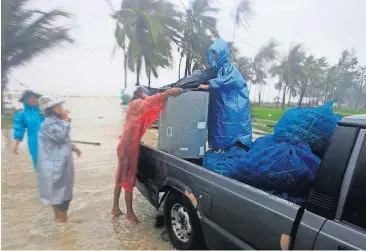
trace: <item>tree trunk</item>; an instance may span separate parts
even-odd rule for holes
[[[285,100],[286,96],[287,86],[285,85],[284,87],[282,100],[281,109],[284,110],[285,108]]]
[[[298,105],[299,109],[301,107],[305,92],[303,89],[301,91],[299,100]]]
[[[180,78],[181,71],[181,65],[184,54],[183,56],[183,52],[182,51],[179,63],[179,68],[178,77],[178,81],[181,77]]]
[[[328,98],[329,86],[329,81],[327,81],[325,92],[324,99],[324,104],[325,104]]]
[[[127,87],[127,66],[128,62],[127,53],[125,49],[124,51],[124,89],[128,88]]]
[[[5,104],[4,97],[5,83],[2,83],[1,86],[1,114],[4,114],[4,107],[5,109],[4,104]]]
[[[190,58],[190,53],[189,50],[186,56],[186,60],[185,71],[185,77],[189,75]]]
[[[263,86],[260,84],[259,83],[258,92],[258,107],[262,106],[261,105],[261,98],[262,90]]]
[[[4,112],[5,104],[4,95],[7,83],[7,79],[6,74],[4,71],[2,71],[1,76],[1,114],[4,114],[5,110]]]
[[[234,26],[233,31],[233,37],[232,42],[234,47],[234,43],[236,36],[236,28],[237,28],[234,20],[233,28]],[[233,53],[229,54],[231,55],[231,62],[235,61],[234,60],[234,54]]]
[[[278,94],[276,105],[276,108],[279,108],[280,98],[281,93],[281,89],[280,87]]]
[[[302,84],[301,93],[300,91],[300,96],[298,104],[298,107],[301,107],[304,96],[306,92],[308,82],[308,78],[305,83]]]
[[[148,73],[148,87],[152,86],[151,85],[151,70],[149,70]]]
[[[288,107],[291,107],[291,92],[289,93],[288,102]]]
[[[139,86],[140,84],[140,77],[141,69],[142,59],[140,55],[137,60],[136,75],[136,86]]]

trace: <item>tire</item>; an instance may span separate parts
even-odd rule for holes
[[[167,198],[165,202],[164,211],[164,215],[166,227],[170,239],[174,247],[175,248],[181,250],[195,250],[206,249],[203,235],[199,219],[198,220],[197,212],[188,198],[182,194],[178,192],[172,192]]]

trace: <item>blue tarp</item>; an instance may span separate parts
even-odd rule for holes
[[[223,149],[228,148],[238,142],[240,142],[246,146],[250,146],[252,141],[252,131],[250,105],[247,83],[234,65],[230,63],[230,49],[228,43],[221,39],[217,39],[208,49],[208,56],[210,67],[216,67],[217,77],[208,81],[210,87],[209,89],[210,97],[208,123],[208,135],[209,147],[213,149]],[[213,58],[212,54],[214,51],[217,56],[217,63]]]

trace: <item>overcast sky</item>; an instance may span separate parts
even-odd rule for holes
[[[72,20],[67,22],[73,27],[71,35],[75,40],[74,44],[53,50],[35,59],[29,64],[14,70],[10,82],[10,90],[23,90],[18,81],[41,93],[65,95],[119,95],[120,90],[123,86],[123,56],[120,51],[112,59],[111,55],[114,44],[114,21],[110,18],[111,10],[104,0],[32,0],[30,7],[45,10],[56,8],[61,8],[73,14]],[[235,43],[243,56],[253,56],[258,48],[272,37],[278,40],[281,45],[281,53],[285,53],[292,43],[304,43],[308,52],[320,56],[326,56],[331,63],[336,63],[342,49],[355,48],[360,62],[366,65],[366,0],[252,0],[255,15],[248,30],[238,30]],[[236,0],[216,0],[222,10],[218,15],[218,28],[221,36],[228,40],[232,40],[233,26],[230,11]],[[175,82],[178,76],[177,66],[170,69],[160,70],[159,79],[152,79],[152,86],[158,86]],[[189,0],[174,0],[179,8],[189,7]],[[136,79],[135,74],[129,72],[128,76],[129,84],[134,84]],[[265,101],[274,99],[270,90],[264,94]],[[116,10],[120,7],[120,0],[110,0]],[[176,52],[176,63],[180,59]],[[142,84],[146,79],[143,73]]]

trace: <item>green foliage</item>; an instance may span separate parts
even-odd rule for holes
[[[66,43],[72,43],[73,39],[69,35],[70,27],[61,26],[57,26],[56,23],[60,18],[69,18],[71,14],[57,9],[47,12],[43,12],[39,10],[29,10],[25,8],[29,0],[5,0],[1,2],[1,33],[2,39],[1,43],[2,85],[1,94],[3,98],[7,83],[8,76],[14,68],[27,64],[36,57],[56,47]],[[3,112],[3,99],[2,97],[2,110]]]
[[[178,18],[179,14],[175,9],[174,5],[167,1],[163,0],[124,0],[121,5],[121,9],[112,15],[116,22],[115,36],[117,45],[123,50],[125,59],[125,75],[127,75],[127,67],[137,75],[137,85],[141,84],[139,82],[141,71],[144,65],[146,74],[149,80],[150,85],[151,76],[158,77],[158,67],[165,68],[171,65],[172,58],[171,51],[171,42],[178,43],[180,36],[179,32],[180,26]],[[125,88],[128,82],[125,77]]]

